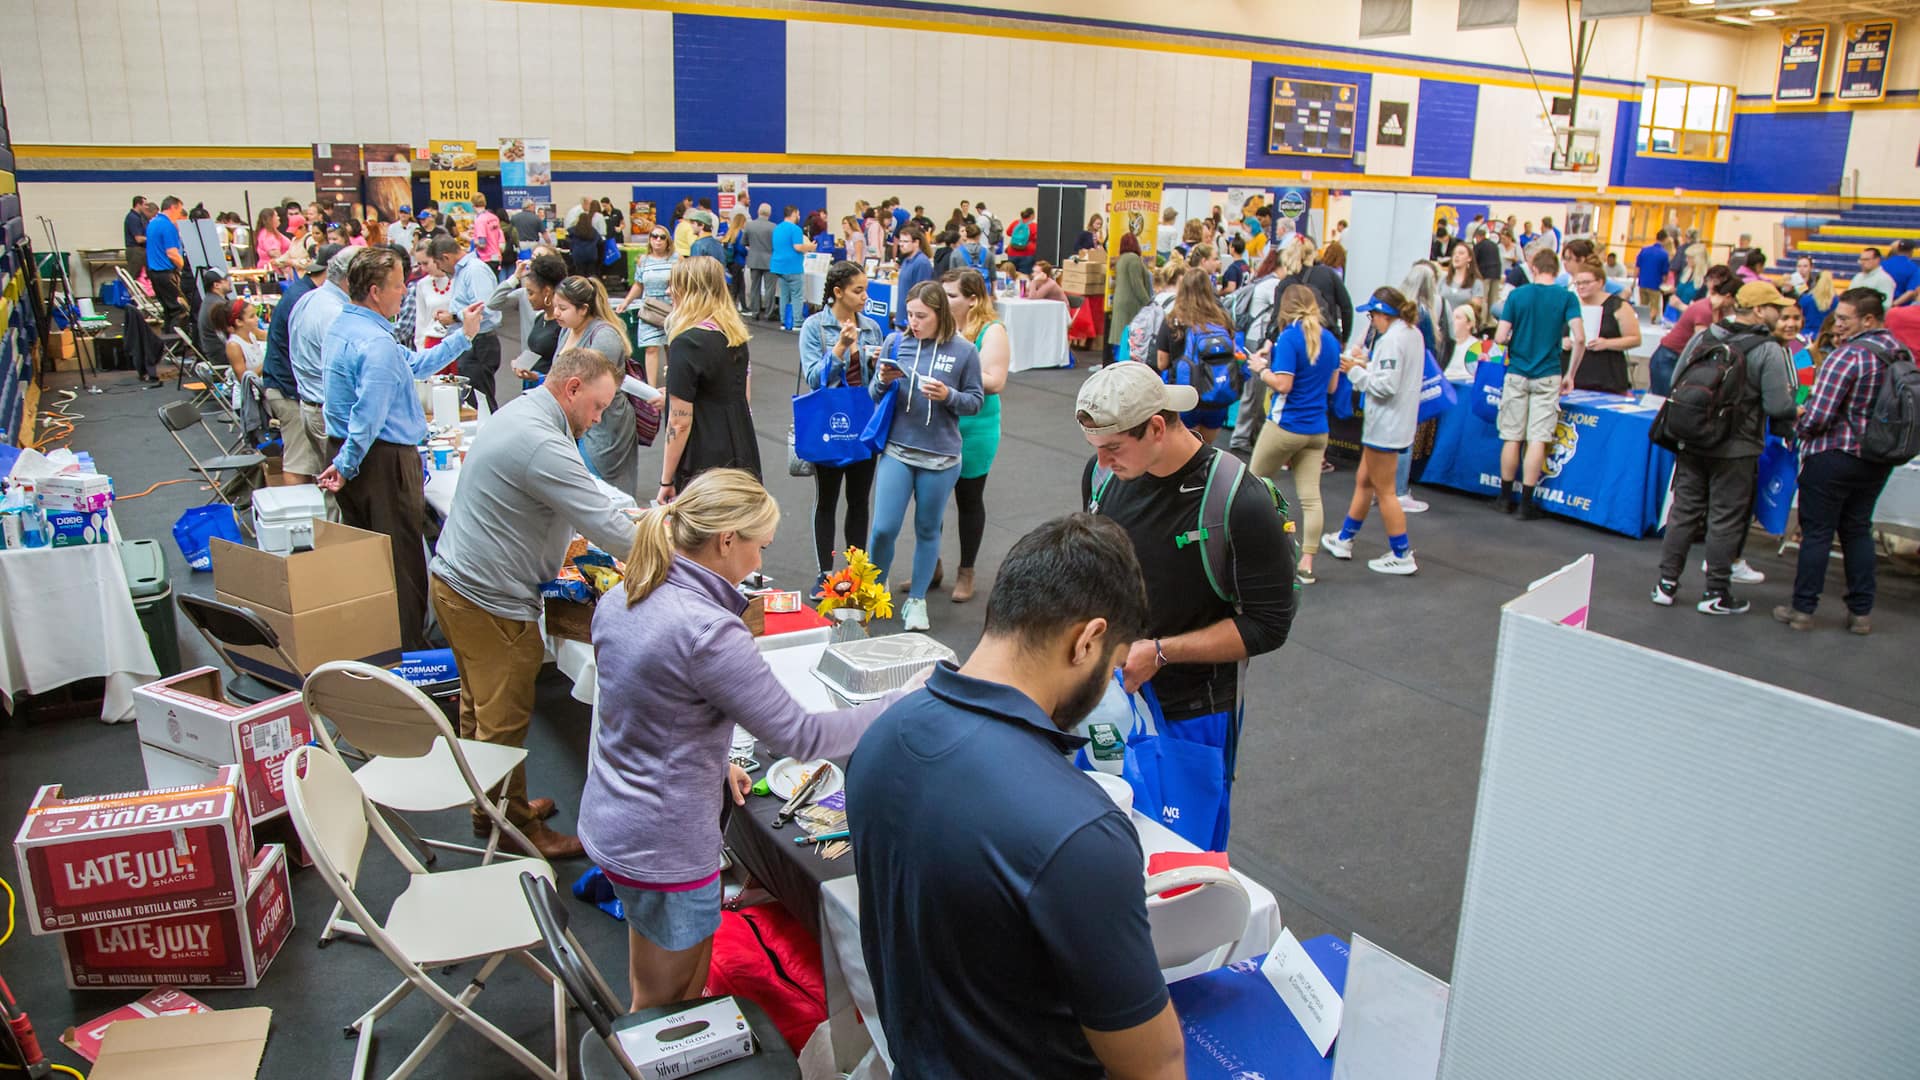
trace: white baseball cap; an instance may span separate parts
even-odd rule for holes
[[[1143,363],[1130,361],[1109,365],[1093,374],[1081,387],[1076,400],[1077,414],[1083,415],[1082,427],[1088,434],[1101,435],[1130,430],[1163,411],[1185,413],[1198,407],[1198,391],[1192,386],[1167,384],[1156,370]]]

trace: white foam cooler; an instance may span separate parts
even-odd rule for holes
[[[283,555],[313,548],[313,519],[327,516],[324,495],[315,484],[261,488],[252,493],[252,506],[256,536],[260,550]]]

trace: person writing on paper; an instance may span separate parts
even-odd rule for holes
[[[539,673],[545,657],[539,588],[560,570],[575,531],[608,552],[625,552],[632,546],[636,529],[590,475],[575,445],[615,399],[621,368],[597,351],[581,348],[560,352],[542,385],[519,395],[493,416],[461,467],[459,491],[437,545],[431,568],[433,605],[461,675],[460,737],[524,748]],[[506,780],[506,814],[543,858],[578,857],[580,841],[543,823],[558,810],[552,798],[528,798],[524,765]],[[487,820],[475,813],[475,832],[486,836]]]
[[[695,478],[673,503],[653,506],[639,517],[622,588],[609,593],[595,610],[592,635],[599,676],[600,724],[592,745],[579,822],[585,852],[603,869],[624,906],[629,929],[629,970],[634,1010],[698,997],[707,980],[713,935],[720,924],[723,799],[742,806],[750,784],[747,774],[727,761],[734,725],[744,727],[773,753],[806,761],[845,754],[898,693],[853,709],[811,713],[778,681],[740,617],[748,602],[734,585],[759,570],[781,516],[775,500],[748,472],[717,468]]]
[[[847,769],[847,802],[860,897],[860,941],[891,1058],[901,1076],[1183,1078],[1183,1036],[1158,963],[1145,905],[1141,842],[1127,814],[1068,759],[1087,740],[1069,733],[1100,702],[1130,647],[1148,625],[1148,594],[1133,544],[1117,523],[1075,513],[1044,524],[1020,539],[1005,559],[988,598],[983,638],[962,668],[937,667],[922,688],[886,710],[860,740]],[[955,807],[966,807],[964,837],[953,828]]]

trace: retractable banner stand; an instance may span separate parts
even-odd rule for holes
[[[1774,101],[1778,104],[1815,104],[1819,103],[1829,39],[1829,29],[1823,25],[1811,25],[1783,29]]]
[[[1118,260],[1122,236],[1134,235],[1145,258],[1151,259],[1156,249],[1163,183],[1160,177],[1118,175],[1112,179],[1108,226],[1108,245],[1109,267]],[[1111,304],[1114,274],[1108,273],[1107,278],[1106,303]]]
[[[470,220],[474,213],[472,201],[477,189],[477,164],[476,143],[471,140],[436,140],[430,142],[431,165],[430,188],[432,197],[439,205],[441,212]]]
[[[391,221],[399,215],[401,207],[412,205],[411,183],[413,151],[411,146],[404,144],[367,144],[363,148],[365,182],[364,191],[367,205],[384,221]]]
[[[359,202],[361,191],[362,161],[360,144],[336,143],[314,143],[313,148],[313,167],[316,201],[332,220],[344,220],[347,211]]]
[[[747,174],[718,174],[717,179],[718,198],[715,204],[717,213],[722,221],[730,222],[735,211],[747,213],[751,216],[750,205],[749,178]]]
[[[1853,102],[1881,101],[1885,96],[1887,71],[1896,24],[1889,20],[1846,24],[1844,32],[1844,49],[1841,74],[1836,94],[1837,100]]]
[[[501,139],[499,145],[502,197],[506,208],[510,210],[529,205],[544,205],[552,202],[550,139]]]

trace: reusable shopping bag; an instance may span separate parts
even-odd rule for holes
[[[1452,385],[1446,378],[1430,349],[1425,354],[1423,381],[1420,390],[1417,420],[1423,422],[1443,415],[1454,407],[1457,399]]]
[[[1504,384],[1507,368],[1505,364],[1483,359],[1476,365],[1475,380],[1470,401],[1472,411],[1475,416],[1490,424],[1497,422],[1500,401],[1504,390]]]
[[[184,512],[173,526],[173,538],[193,571],[208,571],[212,569],[210,543],[213,538],[225,539],[236,544],[246,544],[232,509],[223,502],[191,508]]]

